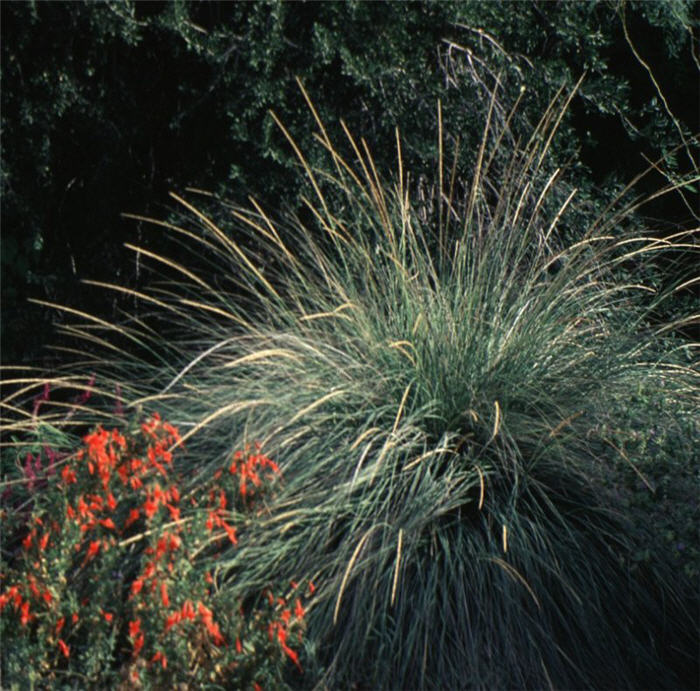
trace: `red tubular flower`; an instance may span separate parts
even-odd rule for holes
[[[209,608],[208,608],[200,601],[198,604],[198,611],[205,625],[215,644],[219,646],[224,644],[225,641],[218,625],[213,620],[213,614]]]
[[[36,584],[36,582],[33,576],[29,576],[29,587],[31,591],[33,596],[37,599],[39,599],[41,595],[41,594]]]
[[[163,669],[167,669],[167,658],[165,654],[159,651],[155,653],[151,659],[150,664],[154,664],[160,660]]]
[[[90,495],[85,498],[88,498],[90,502],[89,505],[89,511],[101,511],[104,505],[103,499],[98,495]]]
[[[100,519],[99,522],[103,527],[114,530],[116,529],[116,526],[111,518],[106,518],[108,519]]]
[[[96,556],[98,553],[101,545],[99,541],[91,541],[86,556],[86,561]]]
[[[296,618],[300,620],[304,619],[305,611],[303,607],[299,598],[297,598],[295,604],[295,609],[294,613]]]
[[[167,549],[167,539],[166,535],[162,535],[159,539],[156,546],[155,555],[155,560],[158,561],[165,553]],[[153,550],[149,548],[151,553]]]
[[[117,473],[118,473],[123,484],[126,485],[128,481],[128,476],[129,470],[126,463],[122,463],[117,469]]]
[[[165,629],[164,629],[166,633],[176,624],[180,622],[182,618],[181,612],[175,612],[167,617],[165,624]]]
[[[19,606],[17,601],[17,597],[21,603],[21,597],[19,594],[19,590],[17,586],[11,586],[8,590],[0,595],[0,613],[12,599],[14,603],[16,608]]]
[[[134,657],[138,656],[138,655],[143,647],[144,643],[144,633],[140,633],[133,643],[133,653]]]
[[[158,510],[158,503],[152,499],[150,495],[149,496],[144,503],[143,507],[145,515],[149,518],[152,518]]]
[[[124,527],[126,529],[133,523],[139,519],[140,513],[138,509],[131,509],[130,513],[125,522]]]
[[[222,522],[222,526],[226,532],[228,537],[232,544],[237,545],[238,541],[237,539],[235,527],[230,526],[227,524]]]
[[[58,645],[63,655],[67,658],[70,656],[70,649],[69,647],[62,639],[58,639]]]
[[[100,610],[102,615],[107,622],[111,623],[113,619],[113,614],[105,611],[104,610]]]
[[[195,613],[194,609],[193,604],[190,600],[186,600],[181,610],[182,618],[186,618],[191,620],[195,620]]]
[[[118,432],[116,428],[112,432],[112,440],[117,446],[123,450],[126,450],[126,440],[124,436]]]
[[[247,494],[246,477],[247,473],[247,469],[245,465],[242,465],[241,468],[239,488],[240,488],[240,493],[243,499],[245,499]]]
[[[36,533],[36,531],[32,530],[23,540],[22,543],[23,547],[27,552],[31,547],[33,537]]]
[[[131,592],[133,596],[137,594],[142,590],[143,586],[143,578],[139,577],[133,581],[131,588]]]
[[[169,423],[165,422],[163,424],[163,429],[171,436],[175,442],[180,442],[181,438],[177,429]]]
[[[162,603],[164,607],[168,607],[170,603],[170,602],[167,590],[167,585],[164,581],[161,584],[161,595]]]
[[[77,478],[75,473],[71,466],[65,464],[61,470],[61,477],[63,481],[66,485],[77,483]]]
[[[298,654],[286,645],[287,644],[282,643],[281,646],[286,655],[288,656],[297,667],[303,674],[303,670],[299,662]]]
[[[21,619],[21,623],[24,627],[32,618],[29,610],[30,604],[29,606],[29,601],[25,601],[20,607]]]
[[[242,651],[242,645],[239,637],[237,637],[235,643],[236,651],[239,655]]]
[[[82,517],[88,517],[90,514],[89,508],[82,495],[79,495],[78,502],[76,507],[78,514]]]
[[[65,617],[61,617],[57,622],[55,628],[55,634],[58,635],[62,629],[65,623]]]
[[[140,619],[136,619],[129,622],[129,637],[134,639],[140,634],[141,621]]]

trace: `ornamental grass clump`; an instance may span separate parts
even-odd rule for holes
[[[619,277],[661,251],[693,250],[685,234],[660,239],[632,228],[637,201],[611,208],[582,228],[569,225],[571,209],[579,220],[587,211],[548,160],[549,148],[572,94],[560,94],[527,139],[515,139],[511,130],[517,110],[500,119],[490,109],[471,182],[462,186],[448,163],[440,117],[437,177],[432,196],[405,171],[397,132],[397,174],[386,180],[375,167],[367,145],[344,128],[344,140],[336,146],[318,116],[317,142],[328,154],[328,167],[314,171],[280,122],[310,184],[304,211],[275,219],[254,201],[249,211],[229,205],[218,206],[220,222],[179,196],[189,222],[155,222],[179,245],[177,258],[134,246],[142,262],[151,262],[161,273],[148,291],[111,287],[141,301],[144,311],[114,328],[90,318],[68,330],[88,342],[80,367],[121,388],[126,405],[155,406],[180,427],[193,487],[251,437],[280,463],[285,480],[243,545],[223,551],[217,563],[230,592],[254,592],[271,580],[301,578],[319,583],[308,617],[306,654],[320,683],[334,688],[544,688],[664,686],[681,683],[667,665],[666,652],[694,657],[678,643],[695,625],[678,605],[674,581],[658,566],[633,569],[631,555],[641,538],[607,492],[619,450],[605,431],[631,391],[662,391],[667,405],[655,418],[698,412],[698,374],[682,361],[689,348],[667,346],[664,336],[679,325],[652,324],[648,318],[664,295]],[[183,246],[195,250],[183,261]]]

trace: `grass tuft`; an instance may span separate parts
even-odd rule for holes
[[[157,409],[182,430],[190,481],[194,486],[234,450],[255,439],[282,464],[285,483],[245,546],[229,550],[221,562],[232,591],[250,592],[277,578],[305,577],[319,585],[309,611],[309,654],[321,686],[377,688],[663,687],[687,683],[670,670],[665,651],[694,634],[692,615],[683,612],[675,574],[656,562],[641,566],[632,558],[645,535],[613,499],[620,457],[644,479],[644,470],[608,435],[611,420],[624,419],[629,393],[643,387],[665,394],[663,409],[635,408],[638,423],[656,425],[699,412],[698,370],[682,360],[690,345],[672,346],[666,334],[680,325],[654,324],[649,317],[669,294],[624,278],[628,269],[661,252],[694,251],[691,233],[663,239],[631,227],[638,203],[620,203],[584,228],[567,225],[578,198],[547,159],[550,145],[572,94],[560,93],[525,142],[513,140],[507,125],[494,125],[489,112],[471,183],[462,187],[444,172],[448,147],[439,116],[438,186],[432,195],[411,197],[421,186],[405,171],[397,132],[397,175],[383,180],[363,139],[358,142],[343,124],[345,141],[334,145],[304,91],[318,125],[317,142],[328,154],[328,168],[314,171],[278,118],[310,184],[303,211],[274,220],[254,200],[251,211],[223,204],[214,217],[178,195],[186,219],[179,225],[154,221],[178,245],[178,260],[133,246],[142,262],[152,262],[159,272],[150,290],[128,293],[141,301],[142,311],[103,333],[96,318],[68,328],[87,342],[79,363],[111,397],[118,383],[126,407]],[[42,414],[58,425],[62,413],[47,401]],[[43,383],[28,377],[23,390]],[[12,429],[32,424],[21,416]]]

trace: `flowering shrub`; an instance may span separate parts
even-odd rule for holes
[[[280,477],[278,465],[262,453],[259,445],[235,453],[230,464],[185,495],[173,469],[173,455],[180,443],[179,431],[156,415],[128,434],[97,428],[85,437],[83,449],[56,464],[54,456],[41,486],[36,483],[40,461],[30,462],[32,499],[29,511],[4,512],[6,560],[0,582],[0,631],[2,635],[5,678],[10,681],[25,678],[29,669],[43,683],[77,683],[90,686],[118,682],[129,688],[153,687],[165,688],[177,683],[196,687],[216,682],[240,689],[283,684],[283,668],[290,662],[302,671],[296,647],[304,631],[305,597],[313,593],[314,585],[294,583],[235,597],[217,572],[215,557],[224,548],[238,545],[237,519],[254,517]]]

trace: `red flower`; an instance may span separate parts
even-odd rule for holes
[[[237,545],[238,541],[236,536],[236,532],[235,527],[230,526],[222,522],[222,526],[227,533],[228,537],[232,544]]]
[[[100,547],[100,541],[91,541],[88,550],[86,557],[86,561],[92,558],[98,554]]]
[[[216,645],[223,645],[225,641],[218,625],[213,620],[213,615],[210,609],[208,608],[200,601],[198,604],[198,611],[206,627],[213,639]]]
[[[41,594],[37,586],[33,576],[29,576],[29,587],[31,591],[33,596],[37,599],[39,599]]]
[[[141,622],[140,618],[129,622],[129,638],[135,639],[140,633]]]
[[[0,612],[2,612],[8,603],[10,599],[10,594],[8,593],[3,593],[0,597]]]
[[[168,594],[167,589],[167,585],[164,581],[161,584],[161,596],[162,602],[164,607],[168,607],[170,603]]]
[[[175,441],[180,442],[181,438],[177,429],[170,424],[166,422],[163,423],[163,428]]]
[[[79,495],[77,507],[78,513],[81,517],[86,517],[90,515],[90,513],[88,505],[85,501],[82,495]]]
[[[103,616],[108,623],[111,623],[113,619],[113,614],[105,611],[101,609],[101,612]]]
[[[215,512],[209,512],[207,520],[205,525],[206,525],[207,530],[212,531],[216,520],[218,517],[213,513]]]
[[[151,497],[148,497],[143,506],[144,512],[147,518],[151,518],[156,513],[158,508],[158,504],[154,501],[153,501]]]
[[[67,658],[70,656],[70,649],[69,647],[62,639],[58,639],[58,645],[63,655]]]
[[[175,612],[167,617],[165,625],[165,632],[167,633],[173,626],[181,621],[182,617],[181,612]]]
[[[22,605],[20,609],[21,615],[21,624],[26,625],[31,619],[31,615],[29,611],[29,601],[25,601]]]
[[[182,607],[181,614],[182,618],[186,618],[191,620],[195,620],[195,613],[193,605],[190,600],[186,600]]]
[[[298,658],[298,654],[290,648],[284,643],[280,643],[283,650],[292,661],[297,667],[303,674],[303,670],[299,662]]]
[[[131,509],[130,513],[125,522],[124,527],[126,529],[133,523],[139,519],[140,513],[138,509]]]
[[[126,440],[123,435],[122,435],[115,429],[113,429],[112,434],[112,441],[118,445],[122,450],[126,450]]]
[[[29,550],[31,548],[32,540],[33,536],[35,535],[35,531],[33,530],[23,539],[22,544],[25,550]]]
[[[159,652],[155,653],[151,660],[151,664],[152,664],[160,660],[162,665],[163,669],[167,669],[167,659],[165,654],[159,651]]]
[[[61,471],[61,475],[63,482],[67,485],[77,483],[77,478],[75,473],[73,469],[69,465],[65,465]]]

